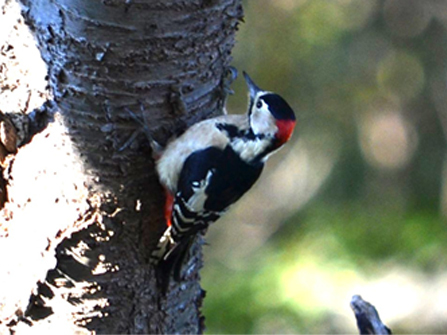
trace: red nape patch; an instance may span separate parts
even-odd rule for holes
[[[165,204],[164,213],[166,221],[167,226],[170,227],[171,225],[171,219],[173,207],[174,198],[172,194],[167,190],[165,190],[166,197]]]
[[[288,141],[292,135],[296,122],[295,120],[276,120],[276,124],[278,128],[278,131],[276,135],[279,144],[278,146],[282,145]]]

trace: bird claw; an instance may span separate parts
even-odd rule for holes
[[[234,90],[230,87],[233,82],[237,79],[238,75],[238,71],[235,67],[231,66],[228,66],[225,71],[224,75],[223,84],[223,89],[226,95],[232,95],[234,94]]]
[[[156,141],[152,135],[148,125],[148,121],[145,113],[144,112],[144,106],[140,101],[140,111],[143,116],[143,120],[127,107],[124,107],[125,111],[130,115],[132,119],[140,125],[142,129],[137,129],[119,150],[121,151],[128,147],[136,138],[139,134],[143,131],[152,149],[154,159],[158,159],[163,151],[163,148],[158,141]]]

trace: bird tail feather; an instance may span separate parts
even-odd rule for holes
[[[166,230],[162,237],[161,237],[157,246],[151,254],[151,263],[156,265],[156,269],[157,281],[162,290],[165,294],[170,284],[171,274],[175,281],[181,281],[181,272],[183,263],[194,240],[194,235],[188,236],[177,242],[172,237],[171,230],[171,226],[166,229]]]

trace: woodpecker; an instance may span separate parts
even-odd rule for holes
[[[151,259],[169,272],[174,268],[174,278],[179,281],[182,263],[196,235],[200,232],[204,231],[227,211],[231,205],[241,198],[253,185],[259,177],[268,158],[279,149],[290,139],[296,123],[294,112],[287,102],[278,94],[260,89],[244,71],[249,93],[248,113],[241,115],[224,115],[202,121],[193,125],[180,136],[168,144],[157,160],[156,166],[160,181],[166,191],[165,217],[167,228],[152,255]]]

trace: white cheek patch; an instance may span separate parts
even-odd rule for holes
[[[263,100],[257,100],[260,101],[262,104],[261,108],[256,108],[256,104],[254,107],[250,116],[250,123],[254,133],[259,134],[272,135],[276,133],[277,129],[276,123],[274,117],[270,112],[267,105]]]

